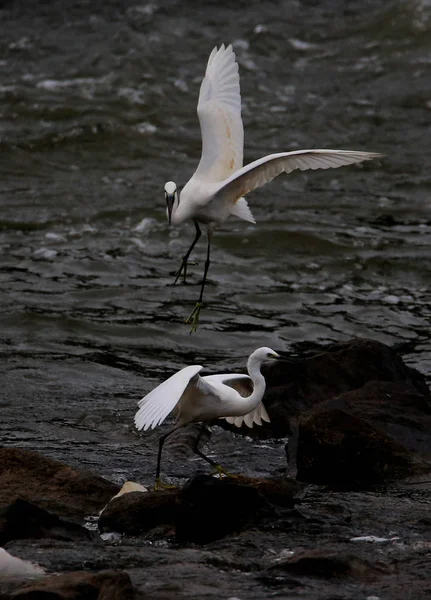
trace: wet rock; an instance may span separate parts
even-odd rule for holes
[[[86,529],[80,525],[66,521],[53,514],[26,501],[27,500],[17,499],[8,506],[0,511],[0,544],[6,544],[9,540],[36,538],[46,538],[75,541],[92,539],[94,536]]]
[[[161,526],[166,526],[172,535],[174,528],[181,496],[181,489],[142,493],[141,491],[127,493],[112,499],[105,508],[99,518],[99,531],[113,531],[130,535],[139,535],[150,531]]]
[[[271,511],[273,503],[280,507],[292,507],[297,494],[301,493],[303,485],[293,480],[284,479],[276,480],[263,480],[244,477],[219,479],[205,475],[197,475],[186,484],[183,490],[164,490],[157,492],[131,492],[112,499],[101,514],[99,520],[99,530],[104,531],[113,531],[129,535],[143,535],[151,540],[155,535],[163,537],[176,535],[177,540],[203,544],[222,537],[233,531],[239,531],[252,524],[262,517],[265,510]]]
[[[301,496],[305,486],[302,483],[290,478],[284,477],[269,479],[261,479],[253,478],[242,475],[235,476],[234,481],[240,484],[252,486],[270,503],[280,507],[291,508],[295,503],[297,498]]]
[[[59,514],[75,517],[98,513],[110,498],[119,491],[119,487],[103,478],[80,469],[76,469],[62,463],[43,456],[38,453],[18,448],[0,448],[0,507],[8,506],[15,498],[21,498],[34,503],[41,507]]]
[[[233,478],[218,479],[205,475],[197,475],[184,488],[176,524],[176,536],[179,541],[205,544],[230,534],[256,526],[263,527],[271,527],[274,517],[288,513],[303,489],[302,485],[290,479],[259,479],[240,476]]]
[[[349,487],[367,484],[380,483],[389,478],[403,477],[426,470],[426,465],[413,457],[405,447],[366,421],[337,408],[318,409],[300,419],[297,458],[298,480],[322,484],[335,484]]]
[[[132,600],[134,596],[134,590],[129,575],[123,571],[107,570],[94,573],[90,572],[73,572],[49,577],[20,589],[9,595],[10,600],[90,600]]]
[[[348,577],[352,577],[362,580],[369,580],[391,572],[390,568],[387,564],[380,562],[372,562],[353,554],[343,554],[336,552],[323,552],[319,550],[302,551],[295,556],[282,560],[277,561],[270,569],[279,569],[300,576],[317,577],[327,579]]]
[[[262,428],[255,427],[252,431],[251,435],[282,437],[291,433],[291,420],[320,403],[345,393],[360,389],[370,381],[400,383],[404,384],[411,394],[422,397],[423,406],[431,406],[430,394],[423,375],[416,370],[406,366],[401,357],[387,345],[373,340],[355,339],[345,343],[338,343],[313,356],[297,360],[295,364],[281,361],[265,365],[262,370],[267,382],[267,391],[265,395],[264,402],[272,422]]]

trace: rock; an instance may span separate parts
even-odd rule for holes
[[[415,459],[407,449],[383,432],[374,427],[366,421],[337,408],[315,409],[300,419],[297,456],[297,476],[298,480],[321,484],[335,484],[349,487],[380,483],[389,478],[405,477],[426,470],[426,466]]]
[[[88,540],[94,537],[89,531],[80,525],[66,521],[33,504],[21,499],[17,499],[8,506],[0,511],[0,544],[6,544],[9,540],[36,538],[47,538],[71,541]]]
[[[242,475],[236,475],[233,481],[245,485],[249,485],[259,491],[268,502],[279,507],[290,508],[294,505],[296,500],[302,493],[305,486],[294,479],[284,477],[269,479],[260,479],[249,477]]]
[[[247,430],[247,434],[262,437],[283,437],[291,433],[291,420],[320,403],[345,393],[360,389],[370,381],[402,383],[414,394],[423,397],[423,406],[430,405],[430,394],[423,375],[416,370],[406,366],[401,357],[387,345],[373,340],[355,339],[345,343],[338,343],[313,356],[297,360],[295,364],[281,361],[265,365],[262,370],[267,382],[267,390],[264,398],[264,402],[272,422],[262,427],[256,427],[251,430],[245,427],[240,430]]]
[[[68,573],[49,577],[20,589],[14,592],[9,596],[11,600],[90,600],[134,600],[134,590],[129,576],[125,571],[106,570],[94,573],[81,571]]]
[[[168,526],[172,534],[173,532],[181,496],[180,489],[144,493],[140,492],[131,492],[112,499],[105,508],[99,518],[99,528],[100,532],[113,531],[130,535],[140,535],[160,526]]]
[[[176,538],[182,542],[191,542],[199,544],[205,544],[220,538],[232,532],[239,531],[254,521],[258,510],[262,508],[265,502],[258,490],[252,486],[240,484],[227,478],[222,480],[206,475],[198,475],[187,483],[184,488],[176,523]]]
[[[140,484],[130,481],[126,481],[123,485],[119,492],[114,496],[110,499],[106,506],[101,510],[101,515],[106,508],[114,499],[118,498],[123,495],[133,492],[144,493],[149,491],[148,489]]]
[[[103,478],[79,469],[74,468],[31,451],[18,448],[4,448],[0,449],[0,507],[7,506],[17,498],[21,498],[34,503],[41,507],[63,516],[78,516],[83,517],[90,514],[97,514],[111,497],[119,491],[119,487]]]
[[[326,402],[319,404],[319,409],[325,409],[338,408],[364,419],[400,443],[406,448],[416,452],[426,458],[431,458],[431,402],[428,396],[422,395],[408,384],[401,382],[370,381],[360,388],[343,394]]]
[[[367,580],[374,579],[383,574],[387,574],[391,572],[390,568],[387,564],[380,562],[376,562],[372,563],[365,559],[352,554],[343,554],[335,552],[323,552],[319,550],[302,551],[295,556],[284,559],[278,561],[269,568],[272,569],[278,569],[292,573],[298,576],[316,577],[328,579],[347,577],[352,577],[362,580]]]
[[[188,541],[202,544],[220,538],[233,531],[238,531],[255,522],[261,516],[260,510],[272,510],[272,504],[282,507],[292,507],[295,495],[302,491],[303,485],[293,480],[286,479],[274,480],[263,480],[244,477],[219,479],[205,475],[197,475],[186,484],[183,490],[165,490],[145,493],[133,492],[117,497],[110,502],[99,517],[99,530],[104,531],[114,531],[129,535],[143,535],[147,538],[173,536],[174,532],[179,541]]]
[[[13,556],[4,549],[0,547],[0,579],[3,583],[5,579],[33,579],[45,576],[45,570],[40,566]]]

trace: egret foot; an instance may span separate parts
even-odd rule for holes
[[[236,476],[228,472],[220,465],[215,465],[214,467],[213,474],[218,476],[221,480],[222,475],[224,475],[226,477],[235,478]]]
[[[154,491],[158,491],[161,489],[176,489],[176,486],[174,485],[167,484],[162,481],[160,477],[157,477],[154,484]]]
[[[175,278],[174,285],[176,284],[178,280],[181,276],[183,273],[183,282],[186,283],[187,272],[187,268],[189,264],[195,266],[199,263],[185,261],[183,260],[179,269],[175,274]]]
[[[191,325],[190,334],[194,333],[197,329],[199,324],[199,316],[202,305],[202,302],[197,302],[192,312],[186,320],[185,323]]]

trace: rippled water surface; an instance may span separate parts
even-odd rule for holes
[[[260,344],[297,352],[303,342],[325,343],[360,336],[398,345],[409,364],[431,377],[430,306],[431,262],[431,218],[429,158],[431,154],[431,4],[424,0],[325,2],[220,3],[158,2],[110,2],[35,3],[5,2],[0,10],[0,246],[1,250],[0,301],[3,442],[36,448],[50,455],[90,466],[115,479],[152,476],[154,433],[140,441],[131,428],[136,400],[176,369],[197,361],[213,371],[243,367],[248,354]],[[247,197],[257,222],[256,227],[233,219],[215,234],[209,284],[199,332],[192,337],[184,323],[197,297],[207,248],[203,240],[197,248],[188,286],[173,286],[173,275],[195,232],[191,224],[170,231],[166,222],[163,183],[172,178],[182,186],[192,174],[200,157],[200,131],[195,109],[199,88],[211,48],[222,42],[232,42],[240,65],[246,162],[275,151],[314,147],[336,147],[386,153],[384,160],[327,172],[295,173],[281,177]],[[222,431],[214,443],[218,453],[231,458],[233,450],[249,443]],[[277,443],[267,453],[268,471],[282,461]]]

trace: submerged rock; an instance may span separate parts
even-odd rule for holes
[[[83,470],[77,469],[34,452],[18,448],[4,448],[0,449],[0,507],[7,506],[17,498],[21,498],[34,503],[41,507],[59,514],[77,517],[98,513],[110,498],[119,491],[119,487],[103,478]]]
[[[353,554],[348,554],[318,550],[306,550],[286,559],[277,561],[270,569],[278,569],[292,573],[298,576],[317,577],[327,579],[349,577],[353,577],[356,579],[368,580],[373,579],[384,574],[388,574],[392,571],[387,564],[380,562],[372,562]]]
[[[87,600],[91,599],[108,600],[132,600],[135,596],[130,577],[125,571],[106,570],[93,573],[80,571],[47,577],[37,582],[26,586],[12,593],[9,599],[24,600],[33,600],[45,598],[51,600]]]
[[[61,518],[25,500],[17,499],[4,509],[0,511],[0,544],[4,544],[11,540],[35,538],[47,538],[74,541],[91,539],[95,536],[79,524],[72,523]]]

